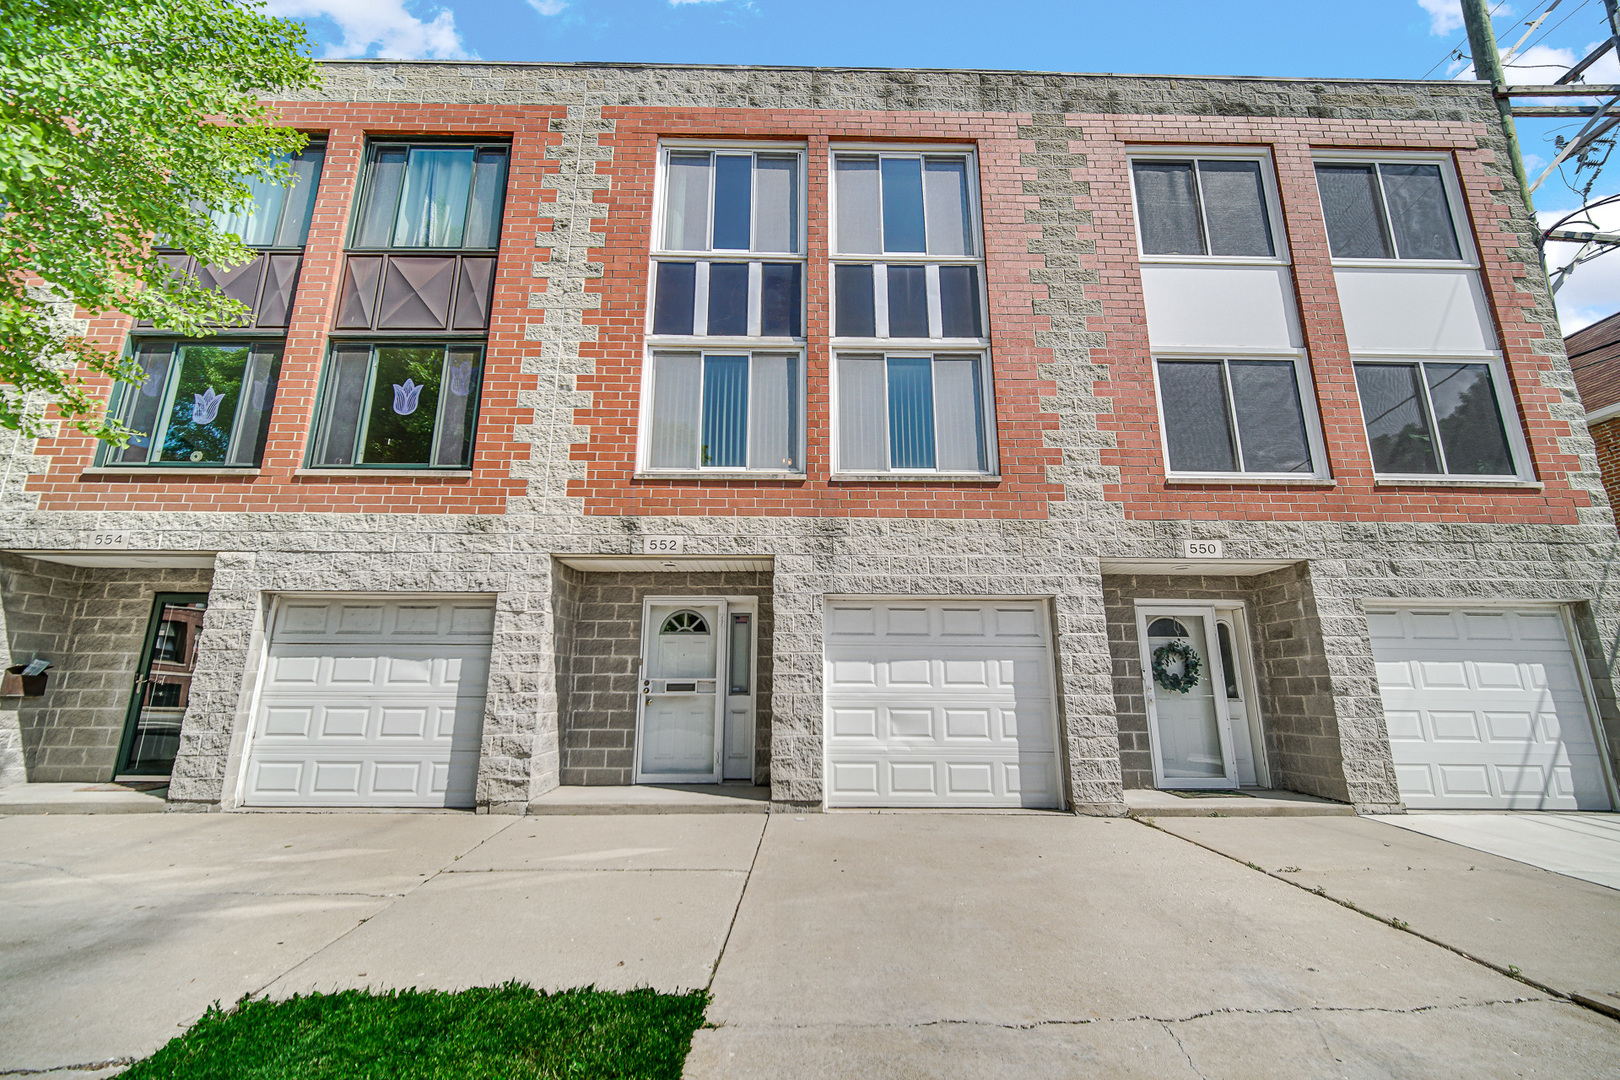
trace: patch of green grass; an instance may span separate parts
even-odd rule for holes
[[[192,1028],[122,1074],[121,1080],[485,1080],[678,1080],[693,1032],[701,1025],[708,997],[702,990],[674,996],[647,989],[616,993],[586,988],[547,994],[516,983],[456,992],[403,990],[378,993],[356,990],[296,997],[284,1001],[244,1000],[231,1009],[212,1008]]]

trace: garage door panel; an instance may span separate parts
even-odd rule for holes
[[[359,806],[469,806],[473,803],[489,666],[489,635],[494,612],[487,600],[345,598],[330,600],[286,600],[280,604],[249,759],[245,800],[252,805]]]
[[[1040,602],[960,600],[941,601],[832,601],[826,607],[827,787],[830,806],[1057,806],[1061,800],[1057,779],[1051,657],[1045,638],[1045,608]]]
[[[1407,611],[1369,613],[1368,619],[1398,784],[1404,801],[1413,808],[1473,808],[1609,809],[1609,800],[1579,674],[1560,616],[1554,611],[1526,610],[1434,612]]]

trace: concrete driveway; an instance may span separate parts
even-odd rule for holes
[[[242,814],[0,818],[0,1073],[53,1068],[52,1078],[150,1053],[217,1000],[359,985],[457,987],[519,978],[540,986],[712,988],[711,1023],[694,1038],[689,1077],[1449,1077],[1620,1076],[1620,1023],[1561,998],[1579,986],[1599,993],[1620,969],[1620,894],[1365,819],[1183,819],[1174,834],[1133,821],[983,814],[674,815],[497,819],[441,814]],[[1365,910],[1409,922],[1408,933],[1334,901],[1342,892]],[[1516,965],[1535,986],[1492,969]]]

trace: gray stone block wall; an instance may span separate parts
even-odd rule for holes
[[[29,780],[36,782],[105,781],[113,777],[155,594],[162,592],[208,592],[211,572],[201,569],[135,570],[74,567],[0,554],[0,602],[4,603],[12,663],[23,663],[37,655],[53,660],[47,692],[40,699],[21,699],[16,713]]]
[[[570,578],[573,624],[559,634],[570,642],[558,674],[562,745],[561,783],[568,785],[619,785],[632,783],[644,598],[648,596],[749,596],[758,598],[756,700],[754,745],[756,781],[768,784],[771,734],[773,595],[770,572],[690,573],[610,573],[563,570]]]
[[[557,717],[575,713],[574,687],[557,672],[581,648],[567,625],[579,618],[578,582],[552,560],[563,553],[639,554],[643,535],[680,533],[689,555],[771,557],[774,561],[770,763],[773,797],[784,805],[818,807],[822,797],[821,618],[825,596],[842,594],[1041,596],[1052,602],[1069,800],[1090,813],[1122,812],[1121,744],[1131,762],[1142,752],[1128,694],[1117,699],[1100,559],[1178,559],[1185,539],[1222,539],[1228,557],[1305,564],[1255,593],[1253,634],[1272,654],[1270,714],[1299,751],[1290,773],[1367,810],[1397,805],[1363,609],[1367,598],[1560,600],[1577,605],[1598,681],[1612,688],[1620,621],[1614,526],[1535,252],[1535,224],[1527,208],[1515,206],[1492,98],[1480,84],[1045,75],[1025,73],[520,64],[345,62],[328,64],[316,100],[562,106],[544,216],[526,272],[547,284],[531,292],[522,366],[536,384],[522,394],[519,436],[527,456],[513,467],[528,485],[503,516],[199,512],[38,512],[24,481],[46,466],[29,440],[0,440],[0,549],[75,549],[91,529],[123,528],[157,551],[218,551],[198,673],[171,792],[176,806],[232,808],[270,597],[298,591],[475,592],[496,597],[497,624],[478,798],[482,810],[516,811],[562,777],[565,733]],[[601,302],[604,174],[615,105],[711,108],[999,112],[1019,115],[1024,221],[1040,228],[1029,246],[1030,323],[1058,425],[1043,436],[1061,457],[1045,477],[1064,491],[1043,520],[746,517],[612,518],[587,516],[568,484],[585,476],[590,451],[572,413],[592,400],[578,385],[595,367],[579,348],[596,336],[583,314]],[[1559,442],[1578,462],[1563,480],[1595,497],[1570,526],[1486,524],[1130,519],[1104,493],[1119,473],[1102,462],[1113,436],[1099,429],[1102,335],[1091,325],[1107,294],[1099,285],[1073,133],[1077,114],[1160,114],[1477,123],[1482,147],[1496,152],[1510,237],[1526,269],[1514,287],[1531,299],[1551,368],[1541,382],[1566,396],[1553,415],[1570,430]],[[1611,688],[1600,695],[1612,751],[1620,744],[1620,717]],[[1267,640],[1261,604],[1282,624],[1310,632]],[[129,570],[150,590],[169,572]],[[1331,776],[1334,739],[1343,765]]]

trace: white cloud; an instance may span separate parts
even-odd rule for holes
[[[1562,330],[1567,335],[1620,310],[1620,251],[1615,251],[1575,269],[1555,296]],[[1545,246],[1548,271],[1554,273],[1572,259],[1581,246],[1573,243],[1551,242]],[[1620,231],[1620,204],[1610,204],[1591,211],[1591,220],[1603,231]],[[1565,210],[1540,211],[1537,216],[1544,228],[1550,226],[1569,211]],[[1569,222],[1564,228],[1590,227],[1584,222]]]
[[[528,5],[542,16],[554,16],[560,14],[567,5],[565,0],[527,0]]]
[[[669,0],[670,6],[681,6],[693,4],[708,3],[724,2],[724,0]]]
[[[336,26],[342,40],[327,42],[325,56],[331,58],[373,57],[395,59],[466,59],[471,57],[455,27],[453,11],[437,8],[432,19],[425,21],[408,11],[403,0],[268,0],[265,11],[270,15],[308,20],[327,21]]]
[[[1430,35],[1445,36],[1463,27],[1460,0],[1417,0],[1418,4],[1430,15]]]

